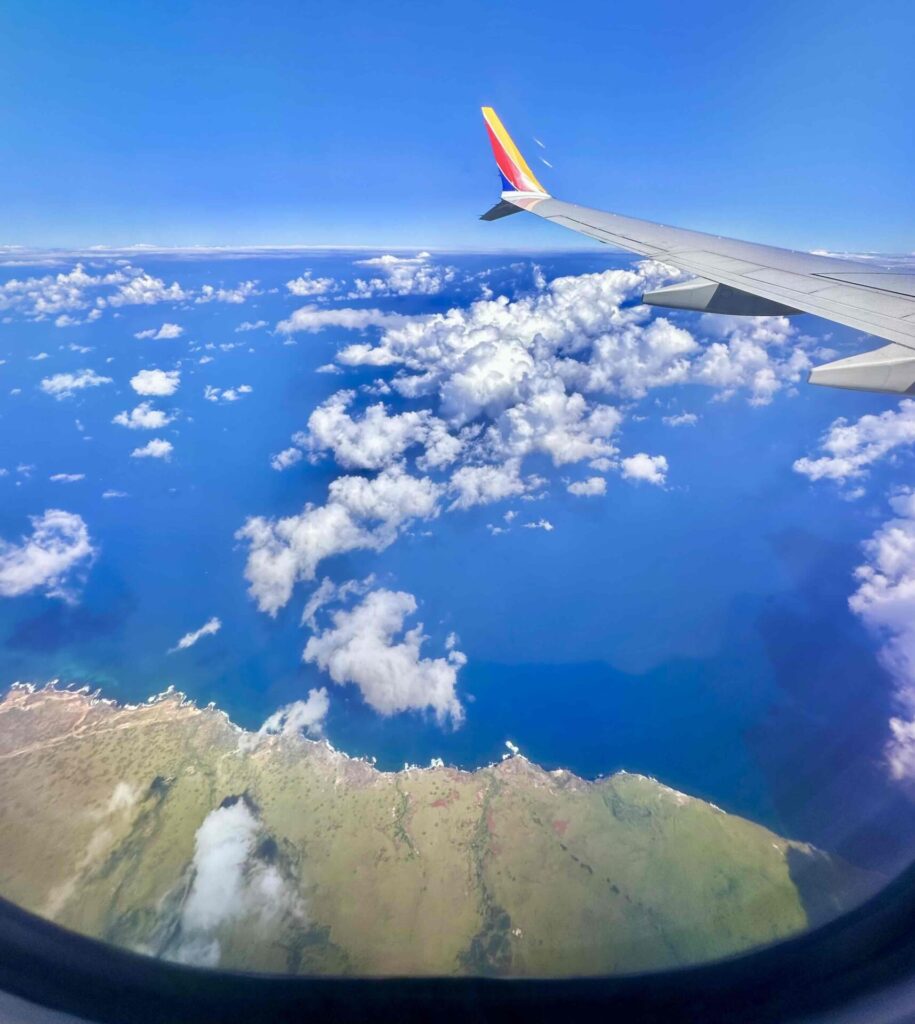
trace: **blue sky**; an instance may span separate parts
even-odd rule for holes
[[[560,12],[553,3],[440,5],[423,3],[338,5],[150,2],[91,6],[19,0],[0,11],[0,138],[0,214],[5,242],[29,245],[153,244],[345,244],[456,247],[581,246],[581,239],[527,217],[486,225],[475,219],[494,198],[497,181],[479,119],[478,106],[492,103],[557,196],[653,219],[792,247],[911,252],[913,216],[910,45],[915,11],[902,1],[874,5],[840,2],[578,4]],[[554,168],[535,163],[542,154]]]

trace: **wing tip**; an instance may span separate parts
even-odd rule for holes
[[[533,173],[496,112],[492,106],[481,106],[481,111],[495,160],[505,187],[504,191],[514,191],[531,194],[549,195]]]

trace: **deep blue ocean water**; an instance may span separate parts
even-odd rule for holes
[[[125,306],[88,324],[63,328],[14,316],[0,328],[0,406],[0,537],[13,542],[28,530],[28,517],[59,507],[83,516],[99,549],[76,604],[35,593],[0,601],[0,686],[18,680],[86,684],[120,700],[139,700],[173,685],[201,703],[214,701],[244,727],[257,728],[274,709],[326,684],[332,700],[325,733],[334,746],[392,769],[437,758],[469,768],[500,758],[510,738],[534,761],[595,777],[621,768],[644,773],[775,828],[871,865],[897,866],[915,850],[915,816],[882,764],[893,690],[875,655],[877,644],[846,606],[863,541],[886,516],[885,491],[905,479],[905,465],[877,466],[860,500],[845,501],[832,485],[814,485],[790,469],[838,415],[850,418],[892,407],[892,399],[806,387],[756,408],[739,395],[725,402],[700,385],[655,390],[633,406],[620,436],[626,451],[664,452],[670,464],[666,489],[631,485],[610,474],[605,498],[575,499],[560,482],[568,474],[534,458],[525,465],[555,482],[533,511],[556,528],[489,534],[509,504],[447,515],[409,532],[385,551],[336,556],[319,571],[339,581],[375,573],[381,584],[416,595],[432,656],[454,630],[468,659],[457,684],[467,719],[456,731],[414,712],[384,718],[366,706],[355,686],[338,687],[300,657],[307,635],[298,621],[310,588],[304,585],[274,620],[256,609],[243,579],[246,550],[233,536],[249,514],[288,515],[323,497],[338,472],[330,460],[277,473],[268,464],[320,402],[341,387],[371,381],[379,370],[316,374],[353,335],[337,328],[298,336],[291,346],[271,328],[306,300],[286,295],[283,283],[307,269],[345,280],[362,254],[333,252],[270,256],[130,257],[151,274],[189,289],[256,279],[263,293],[241,304]],[[361,303],[406,313],[449,309],[479,296],[478,271],[495,268],[489,283],[510,295],[533,287],[530,257],[439,254],[461,273],[440,295],[383,298]],[[183,383],[176,395],[155,402],[181,415],[161,432],[130,431],[111,423],[114,414],[138,404],[127,380],[143,367],[179,365]],[[536,257],[548,278],[628,265],[620,256],[593,253]],[[56,401],[39,390],[42,377],[86,367],[115,381]],[[864,347],[856,333],[801,317],[802,331],[824,334],[839,351]],[[217,615],[223,630],[185,651],[169,654],[179,637]],[[171,461],[131,459],[128,453],[155,435],[175,444]],[[230,405],[206,401],[203,388],[245,385],[252,391]],[[176,322],[186,331],[175,340],[136,340],[134,333]],[[241,343],[200,366],[188,345]],[[672,429],[660,421],[670,411],[694,411],[702,417],[694,427]],[[1,280],[47,273],[46,267],[4,267]],[[238,324],[262,319],[269,327],[237,334]],[[55,473],[86,474],[66,485],[48,480]],[[129,497],[103,499],[111,488]]]

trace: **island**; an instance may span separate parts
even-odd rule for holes
[[[16,684],[0,704],[0,895],[65,927],[148,955],[219,968],[321,975],[474,975],[556,977],[651,971],[721,958],[794,935],[852,907],[880,882],[872,876],[825,853],[641,775],[620,772],[589,782],[565,770],[547,771],[513,751],[494,764],[468,772],[438,763],[389,773],[300,734],[245,732],[213,705],[202,709],[172,690],[139,705],[122,705],[87,691]]]

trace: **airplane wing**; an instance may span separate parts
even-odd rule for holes
[[[868,263],[793,251],[668,226],[585,207],[555,199],[540,184],[491,107],[481,109],[503,185],[500,202],[481,218],[491,221],[523,210],[612,246],[668,263],[694,275],[694,279],[643,295],[643,302],[653,306],[734,315],[786,315],[809,313],[873,335],[891,343],[883,347],[816,367],[810,372],[810,383],[861,390],[895,393],[915,393],[915,274],[900,273]]]

